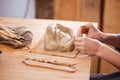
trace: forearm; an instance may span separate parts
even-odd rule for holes
[[[100,41],[107,44],[111,45],[115,47],[120,48],[120,41],[117,35],[118,34],[113,34],[103,33],[102,32]]]
[[[97,56],[107,61],[119,69],[120,69],[120,53],[107,46],[103,44],[103,46],[101,46],[98,53],[96,53],[96,57]]]

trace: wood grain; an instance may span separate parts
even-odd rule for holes
[[[77,14],[76,10],[77,12],[78,0],[54,0],[54,18],[56,19],[69,20],[76,20]]]
[[[119,33],[120,31],[119,27],[120,29],[120,0],[105,0],[104,17],[103,15],[104,22],[103,20],[103,31],[107,33]],[[109,73],[114,72],[119,70],[117,69],[113,66],[107,62],[103,60],[101,60],[101,64],[100,68],[101,66],[100,72],[103,73]]]
[[[40,67],[33,67],[23,64],[22,62],[29,54],[29,56],[31,55],[32,56],[28,49],[13,49],[12,47],[5,45],[0,45],[0,47],[3,52],[4,53],[0,55],[0,80],[14,80],[18,79],[25,80],[87,80],[89,79],[90,71],[91,62],[91,58],[87,56],[79,54],[74,60],[77,62],[77,65],[74,66],[76,70],[76,72],[75,73],[71,73],[67,72],[54,70],[52,69],[48,69]],[[60,20],[62,21],[56,20],[46,20],[28,19],[22,19],[4,18],[0,17],[0,25],[6,26],[4,25],[11,26],[26,26],[30,28],[33,33],[34,38],[32,43],[31,46],[34,47],[36,46],[43,35],[46,28],[48,24],[53,23],[51,22],[56,22],[63,25],[67,26],[73,29],[76,29],[75,34],[77,31],[78,27],[85,24],[89,22],[84,22],[70,21],[66,21]],[[94,22],[93,25],[97,26],[96,22],[95,24]],[[39,56],[44,54],[38,54]],[[72,59],[70,58],[69,60],[71,61]],[[35,53],[34,55],[36,55]]]

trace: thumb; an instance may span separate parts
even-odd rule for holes
[[[77,37],[82,37],[82,27],[80,27],[77,32]]]

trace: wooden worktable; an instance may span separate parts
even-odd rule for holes
[[[0,80],[89,80],[90,70],[91,62],[91,58],[88,56],[81,55],[81,54],[76,58],[74,59],[76,60],[78,64],[76,66],[77,71],[75,73],[71,73],[62,71],[54,70],[43,68],[37,67],[33,67],[26,65],[22,62],[28,55],[32,55],[33,54],[29,53],[29,50],[25,48],[21,49],[13,49],[12,47],[4,45],[0,45],[0,49],[4,52],[1,54],[0,55]],[[31,49],[35,47],[38,43],[41,38],[44,34],[46,28],[48,24],[52,23],[53,22],[59,23],[65,26],[69,27],[73,29],[76,35],[77,30],[79,27],[80,26],[86,24],[87,22],[68,21],[52,20],[46,20],[28,19],[23,19],[5,18],[1,17],[0,20],[0,25],[5,26],[26,26],[30,28],[33,33],[33,40],[31,45],[30,46]],[[94,22],[93,25],[97,26],[96,22],[95,24]],[[44,54],[36,54],[40,56]]]

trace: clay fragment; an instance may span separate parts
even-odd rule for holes
[[[46,63],[35,61],[34,61],[30,59],[26,59],[22,62],[30,66],[36,67],[49,68],[47,69],[59,70],[63,71],[72,72],[72,73],[76,71],[74,68],[67,66],[62,65],[64,66],[61,65],[57,65]]]

